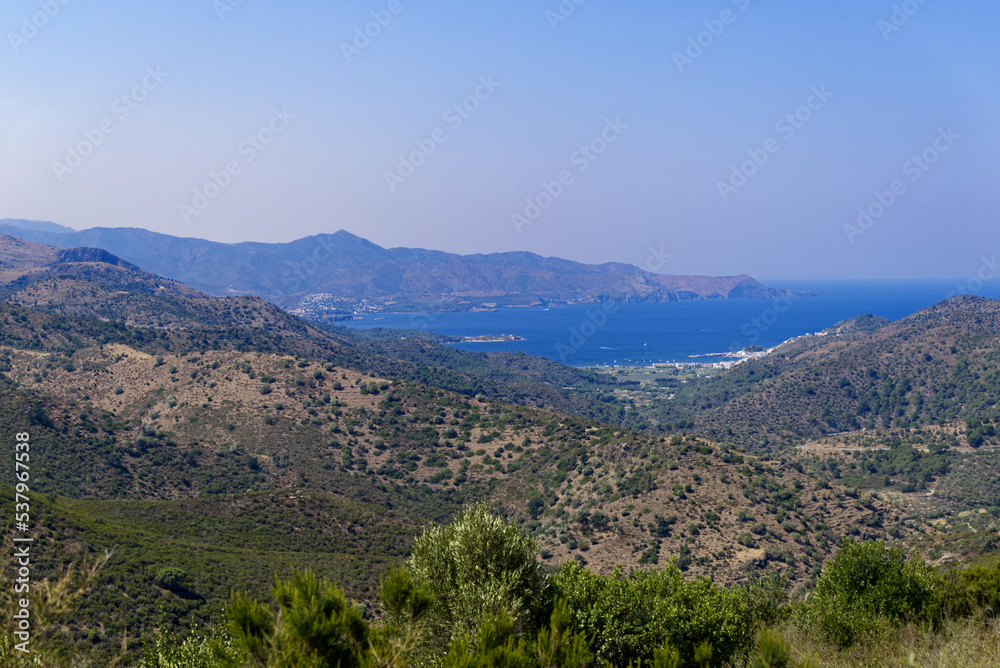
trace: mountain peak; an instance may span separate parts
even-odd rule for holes
[[[254,294],[285,308],[300,309],[311,304],[323,311],[443,309],[449,310],[499,306],[531,306],[585,302],[630,301],[659,302],[727,298],[774,298],[789,293],[764,286],[745,274],[728,277],[657,275],[620,262],[593,265],[523,252],[464,255],[417,248],[385,248],[343,229],[283,243],[250,243],[228,244],[196,239],[187,239],[135,229],[97,228],[72,234],[56,234],[7,226],[4,230],[24,239],[66,248],[76,246],[101,248],[146,270],[216,295]]]
[[[343,229],[341,229],[331,234],[320,233],[311,238],[326,238],[333,239],[340,243],[346,243],[362,245],[372,248],[384,249],[380,246],[369,240]]]

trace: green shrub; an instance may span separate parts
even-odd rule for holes
[[[978,566],[963,570],[953,570],[942,578],[937,587],[931,607],[931,614],[935,621],[941,621],[949,618],[970,617],[988,609],[994,613],[1000,609],[1000,559],[989,566]]]
[[[482,619],[505,616],[519,632],[526,628],[536,628],[544,603],[545,584],[537,557],[537,543],[513,524],[493,514],[487,505],[480,504],[466,509],[448,525],[431,527],[415,540],[407,567],[417,585],[427,590],[435,598],[427,617],[431,639],[442,651],[454,640],[467,635],[475,639]]]
[[[600,666],[606,662],[619,666],[654,661],[654,649],[669,646],[676,649],[685,665],[695,662],[698,655],[710,651],[714,663],[723,663],[750,655],[757,626],[774,618],[778,604],[771,583],[759,583],[727,589],[718,586],[708,579],[686,582],[679,568],[673,562],[661,570],[641,570],[626,576],[620,567],[609,577],[589,572],[576,562],[568,562],[554,578],[555,595],[566,599],[572,612],[573,626],[576,631],[592,638],[592,648]]]
[[[828,562],[818,580],[814,596],[806,605],[804,618],[831,641],[842,647],[848,647],[862,640],[884,636],[890,628],[923,617],[934,590],[934,577],[930,568],[917,556],[908,559],[899,549],[887,549],[883,541],[857,542],[846,539],[836,557]]]
[[[159,570],[155,578],[156,584],[162,588],[174,591],[184,589],[187,581],[187,573],[182,569],[174,567],[167,567]]]

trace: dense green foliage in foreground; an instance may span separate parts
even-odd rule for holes
[[[383,576],[377,613],[348,600],[338,586],[306,569],[276,582],[268,598],[234,593],[222,621],[209,631],[196,631],[184,639],[160,632],[143,642],[138,663],[142,668],[440,666],[444,668],[618,666],[819,666],[818,659],[799,660],[784,635],[797,633],[821,643],[832,658],[882,640],[907,624],[923,624],[928,632],[962,618],[982,619],[983,611],[1000,604],[1000,561],[940,577],[917,557],[908,557],[878,541],[863,543],[845,541],[838,556],[827,563],[810,600],[788,603],[780,581],[759,581],[726,589],[707,579],[686,582],[673,562],[663,569],[598,575],[571,561],[553,575],[542,572],[534,540],[481,504],[465,509],[450,525],[429,527],[417,540],[405,565]],[[71,579],[48,586],[37,594],[50,614],[37,619],[56,626],[81,588]],[[9,645],[0,645],[0,665],[64,665],[68,657],[53,653],[46,631],[40,628],[33,663],[20,662]],[[5,598],[0,610],[9,629],[16,604]],[[176,574],[163,573],[165,582]]]
[[[464,511],[450,526],[429,528],[419,539],[405,568],[392,573],[383,581],[381,623],[372,624],[346,602],[339,589],[306,573],[275,585],[276,608],[237,596],[229,608],[229,630],[235,640],[229,659],[203,665],[318,666],[524,666],[702,666],[729,665],[772,666],[815,665],[793,661],[791,649],[779,632],[760,629],[785,623],[824,641],[833,653],[880,639],[906,623],[927,622],[938,626],[952,618],[974,616],[1000,601],[1000,562],[940,578],[918,557],[909,558],[879,541],[864,543],[845,542],[839,555],[827,564],[810,601],[786,604],[780,582],[761,582],[725,589],[707,580],[685,581],[673,563],[662,569],[598,576],[572,561],[551,577],[542,577],[531,549],[532,541],[481,505]],[[168,668],[174,664],[146,659],[147,668]]]

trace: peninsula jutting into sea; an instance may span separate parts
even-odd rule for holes
[[[285,244],[223,244],[197,239],[173,237],[133,228],[95,228],[79,232],[0,219],[0,232],[23,240],[63,248],[82,246],[103,248],[136,265],[217,296],[248,294],[263,298],[295,314],[317,320],[343,321],[345,315],[363,313],[488,310],[508,306],[534,307],[612,301],[652,303],[722,299],[772,299],[798,293],[767,287],[746,275],[724,277],[660,275],[623,263],[588,265],[557,258],[545,258],[528,253],[504,253],[464,256],[420,249],[385,249],[345,231],[308,237]]]

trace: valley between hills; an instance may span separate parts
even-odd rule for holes
[[[233,589],[266,598],[275,579],[307,567],[337,583],[352,598],[376,608],[381,579],[409,556],[411,543],[430,525],[448,523],[465,508],[483,502],[537,543],[539,568],[550,574],[572,561],[599,575],[676,567],[686,580],[733,587],[777,577],[793,600],[811,592],[845,541],[881,540],[944,571],[992,561],[1000,551],[1000,303],[968,296],[953,298],[896,322],[860,317],[722,372],[673,369],[578,369],[521,354],[462,352],[423,332],[357,332],[299,318],[256,296],[216,297],[94,249],[65,250],[4,237],[0,259],[4,284],[0,317],[0,433],[31,432],[36,568],[45,573],[113,551],[73,622],[61,626],[52,643],[111,658],[125,636],[149,639],[157,628],[179,633],[221,620]],[[14,461],[0,459],[5,512],[13,512]]]

